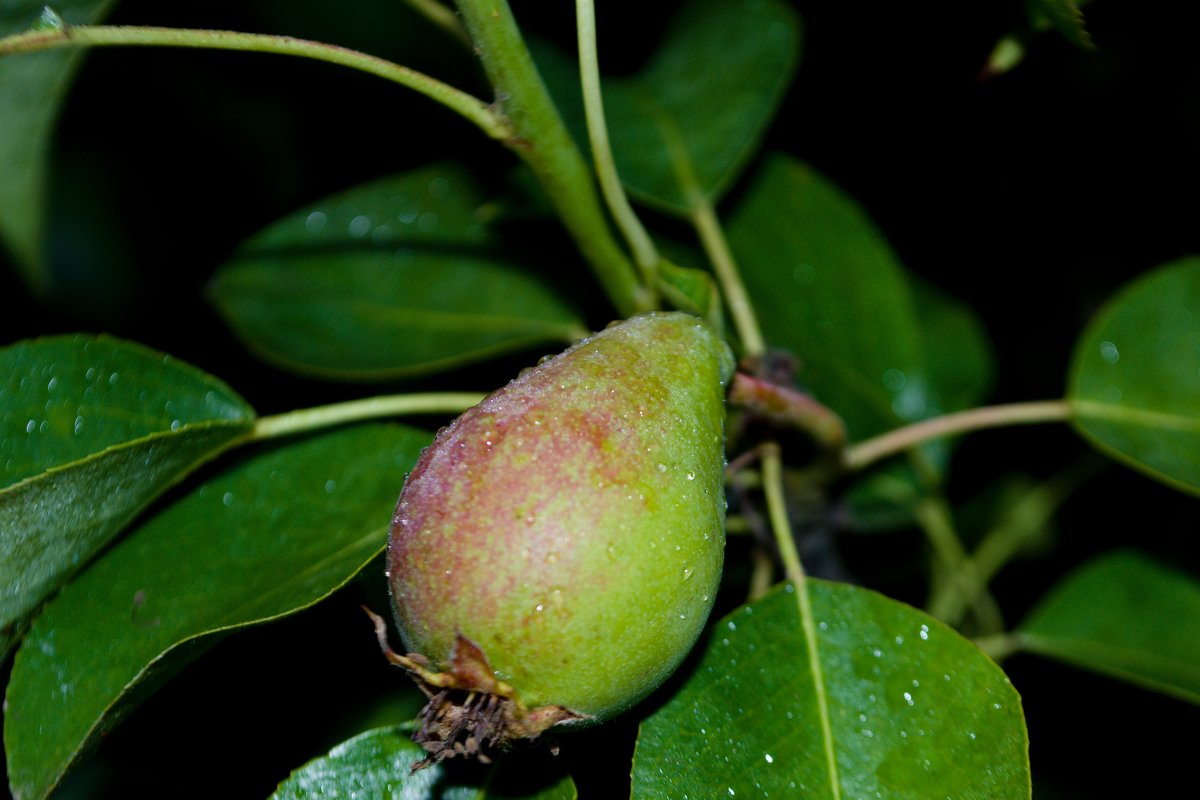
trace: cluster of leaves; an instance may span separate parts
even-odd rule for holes
[[[1029,797],[1031,781],[1022,701],[995,659],[1025,650],[1198,703],[1200,698],[1200,583],[1130,550],[1106,554],[1067,576],[1013,628],[1002,624],[988,589],[992,577],[1044,528],[1060,499],[1035,486],[968,551],[942,493],[953,453],[937,436],[942,421],[960,419],[965,427],[1050,419],[1067,422],[1103,452],[1183,492],[1200,493],[1200,259],[1184,257],[1140,277],[1111,300],[1075,342],[1064,399],[972,415],[995,381],[987,336],[971,309],[909,274],[862,207],[818,171],[785,152],[758,152],[800,59],[801,20],[784,0],[684,2],[652,57],[636,71],[602,83],[615,167],[629,193],[662,223],[657,245],[672,256],[634,270],[590,212],[596,191],[571,171],[590,141],[577,65],[558,48],[533,42],[530,48],[564,124],[562,141],[538,113],[536,91],[514,76],[530,56],[516,37],[498,54],[482,46],[499,103],[487,107],[528,172],[502,197],[459,162],[439,162],[376,179],[304,206],[249,238],[211,277],[210,299],[244,346],[278,370],[345,384],[405,380],[565,345],[599,324],[577,278],[534,268],[504,230],[512,216],[559,214],[620,314],[661,305],[706,316],[759,365],[772,361],[751,335],[802,359],[801,385],[843,421],[849,446],[785,448],[788,511],[795,522],[840,496],[854,527],[916,526],[930,537],[930,600],[924,612],[858,586],[796,575],[745,602],[751,552],[772,552],[766,542],[732,545],[726,616],[715,620],[687,668],[641,714],[632,767],[632,796]],[[160,352],[113,337],[75,334],[23,340],[0,348],[0,651],[11,663],[3,723],[8,779],[15,798],[44,798],[141,701],[227,633],[309,609],[377,562],[396,493],[431,433],[379,418],[458,410],[475,395],[405,393],[262,417],[222,380]],[[591,789],[567,774],[570,761],[521,752],[490,771],[407,768],[421,754],[395,725],[363,732],[295,771],[275,792],[280,799],[362,792],[376,796],[570,798]],[[0,232],[33,291],[52,293],[43,238],[50,131],[81,53],[69,48],[0,59]],[[1,41],[72,43],[72,26],[99,23],[114,3],[76,0],[40,17],[37,3],[11,2],[0,13]],[[734,474],[731,528],[763,533],[765,467]],[[1087,46],[1077,7],[1069,0],[1031,2],[1031,29],[1048,25]],[[508,14],[507,3],[463,1],[463,18]],[[679,220],[695,227],[702,249],[679,241]],[[731,456],[753,451],[757,439],[731,437]]]

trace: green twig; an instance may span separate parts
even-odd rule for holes
[[[808,589],[807,579],[800,560],[788,516],[783,488],[782,456],[778,444],[769,441],[761,446],[762,470],[768,513],[788,579],[792,582],[798,603],[798,610],[805,637],[809,666],[813,678],[824,747],[824,754],[830,778],[830,788],[832,800],[840,800],[841,789],[828,702],[818,648],[817,632]]]
[[[952,625],[956,625],[965,613],[983,598],[985,603],[991,601],[985,589],[997,573],[1020,551],[1021,547],[1044,528],[1062,503],[1083,482],[1096,473],[1107,462],[1089,459],[1060,473],[1025,492],[1021,498],[1007,507],[1001,520],[987,532],[976,549],[966,560],[968,568],[962,574],[963,581],[961,591],[935,595],[940,618]]]
[[[291,435],[358,421],[405,415],[459,413],[479,403],[486,396],[481,393],[444,393],[407,394],[375,397],[300,410],[258,418],[248,438],[251,442]]]
[[[1055,400],[1012,404],[972,409],[926,420],[903,427],[847,447],[843,461],[848,471],[856,471],[884,458],[897,454],[930,440],[986,428],[1028,424],[1065,421],[1071,416],[1071,406],[1066,400]]]
[[[336,64],[377,76],[412,89],[449,108],[473,123],[493,139],[508,141],[513,134],[503,116],[479,99],[419,72],[372,55],[330,44],[283,36],[212,30],[130,26],[64,26],[37,30],[0,39],[0,56],[63,47],[134,46],[156,46],[210,49],[290,55]]]
[[[962,612],[973,604],[976,608],[981,629],[995,630],[1003,625],[998,605],[986,590],[986,582],[981,579],[973,562],[964,550],[955,528],[949,508],[940,494],[931,491],[916,507],[914,512],[936,556],[946,571],[946,579],[943,584],[934,587],[927,609],[931,615],[955,627],[961,620]]]
[[[589,137],[596,171],[602,194],[617,226],[621,230],[647,285],[655,285],[655,270],[660,257],[656,247],[629,203],[618,174],[608,134],[603,105],[597,49],[595,12],[593,0],[576,0],[577,28],[582,94]]]
[[[614,238],[598,196],[591,172],[565,127],[537,71],[506,0],[457,0],[457,6],[496,94],[496,108],[506,116],[514,133],[507,145],[528,164],[619,313],[626,316],[657,307],[655,290],[640,283],[632,263]]]

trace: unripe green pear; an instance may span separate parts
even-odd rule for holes
[[[665,680],[690,650],[706,621],[720,580],[724,543],[724,388],[733,373],[733,359],[726,345],[699,319],[682,313],[650,313],[616,324],[529,370],[445,427],[421,456],[402,490],[390,531],[387,566],[396,620],[409,657],[389,655],[412,671],[432,701],[423,714],[427,730],[417,738],[435,759],[536,736],[551,724],[599,722],[630,708]]]

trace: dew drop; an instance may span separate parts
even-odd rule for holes
[[[687,472],[686,477],[688,481],[694,481],[696,477],[696,476],[695,472],[691,471]]]
[[[44,6],[38,19],[31,28],[31,30],[38,31],[60,31],[64,30],[66,26],[64,21],[56,11],[49,6]]]
[[[327,225],[327,217],[325,213],[320,211],[314,211],[308,215],[305,221],[305,228],[307,232],[315,234],[322,230]]]
[[[372,226],[371,221],[366,215],[358,215],[353,218],[349,224],[348,231],[349,235],[353,238],[358,239],[365,237],[370,231]]]

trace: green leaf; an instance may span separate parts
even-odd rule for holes
[[[1076,45],[1089,48],[1094,45],[1086,28],[1078,0],[1027,0],[1029,14],[1036,29],[1046,23]]]
[[[549,343],[567,343],[587,334],[573,306],[527,268],[497,256],[483,222],[483,191],[460,166],[437,165],[366,184],[321,201],[276,223],[246,242],[234,259],[221,268],[210,287],[210,295],[239,338],[264,359],[298,372],[340,380],[383,380],[440,370]]]
[[[971,643],[924,613],[869,591],[848,585],[810,581],[811,611],[821,677],[818,681],[809,662],[798,596],[789,585],[717,622],[701,657],[684,685],[643,723],[634,758],[633,798],[793,797],[832,798],[835,783],[842,798],[1029,798],[1028,743],[1019,697],[1000,669]],[[828,727],[822,724],[818,694],[823,694],[828,710]]]
[[[819,400],[843,417],[852,442],[928,415],[934,408],[924,368],[920,330],[904,271],[886,241],[862,209],[833,184],[806,165],[785,156],[770,157],[728,223],[728,235],[768,341],[799,356],[802,366],[800,380]]]
[[[1100,449],[1163,482],[1191,492],[1200,492],[1200,315],[1200,258],[1192,257],[1160,267],[1130,284],[1096,316],[1077,343],[1070,372],[1069,398],[1076,428]]]
[[[1137,553],[1124,550],[1099,557],[1075,571],[1045,597],[1018,628],[1020,646],[1027,650],[1200,704],[1200,609],[1200,583],[1194,577],[1166,568]]]
[[[54,126],[64,97],[83,56],[81,50],[65,49],[0,58],[0,138],[0,237],[6,241],[31,288],[38,292],[47,289],[48,278],[43,271],[42,254],[44,227],[46,178]],[[0,5],[0,36],[23,33],[38,22],[45,6],[43,0],[11,0]],[[115,0],[64,0],[54,4],[54,9],[68,24],[95,24],[103,20],[116,4]]]
[[[21,342],[0,350],[0,514],[0,622],[0,654],[9,650],[29,614],[163,491],[251,429],[255,416],[253,409],[219,380],[171,357],[131,343],[105,337],[74,335]]]
[[[411,773],[410,766],[427,755],[410,739],[403,727],[387,727],[366,732],[335,747],[328,755],[315,759],[293,773],[272,796],[270,800],[308,800],[315,797],[363,797],[402,800],[482,800],[506,798],[528,800],[574,800],[577,796],[575,786],[569,777],[538,779],[548,774],[546,770],[538,770],[533,777],[535,787],[515,788],[505,785],[505,774],[512,775],[511,756],[500,763],[486,782],[486,788],[477,781],[465,779],[462,772],[450,773],[440,763]]]
[[[607,126],[619,176],[634,196],[663,210],[686,216],[692,205],[689,196],[692,186],[713,203],[731,186],[758,146],[794,74],[799,57],[801,24],[793,9],[778,0],[747,0],[733,4],[724,0],[693,0],[681,9],[650,62],[633,77],[605,79],[602,88]],[[577,68],[559,53],[537,51],[539,65],[578,142],[587,142]],[[603,66],[605,54],[603,39],[598,53]]]
[[[387,526],[400,486],[429,435],[399,426],[369,425],[345,429],[260,453],[217,475],[147,519],[54,598],[33,624],[15,659],[7,697],[4,733],[13,794],[25,799],[46,797],[73,763],[121,719],[134,704],[213,642],[214,635],[298,611],[324,598],[345,583],[384,548]]]

